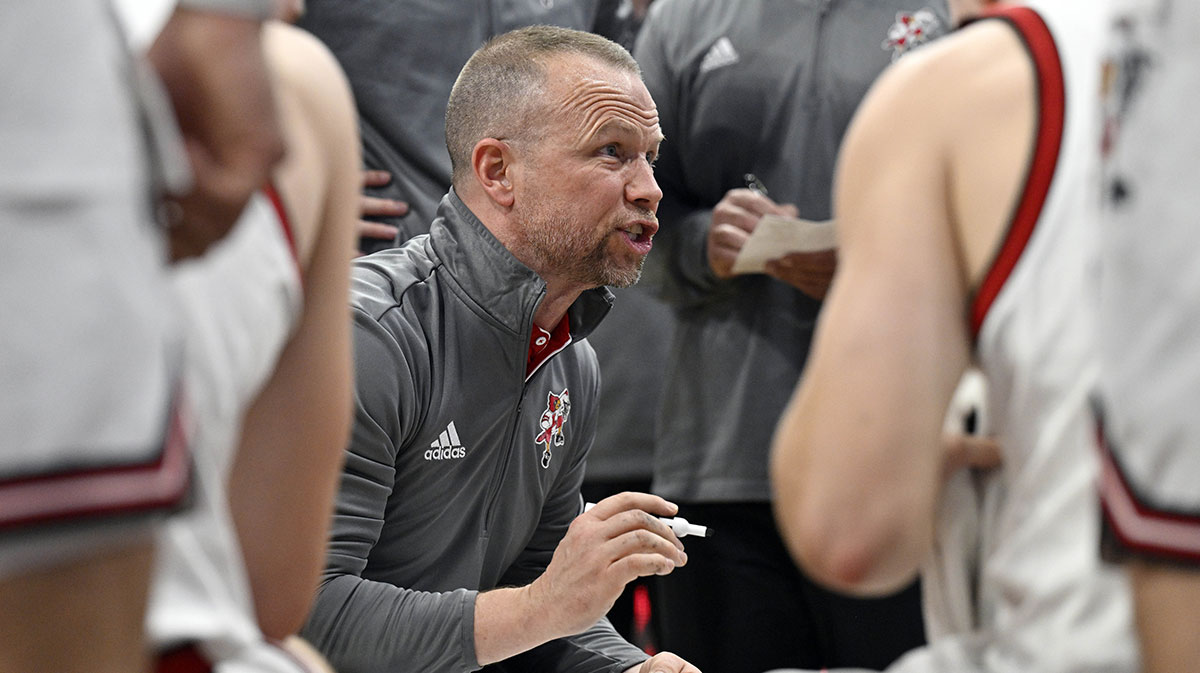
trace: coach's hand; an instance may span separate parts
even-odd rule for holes
[[[644,493],[625,492],[604,499],[572,522],[543,575],[529,586],[531,596],[553,622],[559,624],[564,635],[582,632],[607,613],[628,583],[639,576],[665,575],[688,561],[682,544],[669,527],[656,517],[674,516],[679,508],[660,497]]]
[[[639,576],[664,575],[685,564],[687,559],[682,543],[657,516],[674,516],[679,508],[660,497],[643,493],[626,492],[606,498],[572,522],[543,574],[527,586],[499,588],[477,594],[475,609],[476,658],[481,666],[505,659],[554,639],[580,633],[591,627],[607,613],[628,582]],[[654,669],[668,672],[692,669]]]

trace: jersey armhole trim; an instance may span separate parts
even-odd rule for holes
[[[969,319],[972,340],[976,340],[987,314],[1019,260],[1034,231],[1054,177],[1062,141],[1065,118],[1065,90],[1061,61],[1052,35],[1040,15],[1028,7],[1004,7],[985,14],[1009,22],[1021,38],[1035,67],[1037,82],[1038,118],[1036,139],[1024,186],[1001,244],[971,303]]]
[[[261,190],[270,202],[278,218],[281,229],[287,242],[302,290],[304,286],[304,277],[303,268],[300,262],[298,248],[292,224],[281,196],[273,183],[267,183]]]

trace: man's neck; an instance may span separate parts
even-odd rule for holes
[[[581,292],[577,290],[564,292],[556,291],[548,285],[546,294],[535,313],[533,323],[547,331],[553,331],[562,319],[570,305],[577,299]]]
[[[546,294],[534,315],[534,323],[548,331],[553,331],[565,314],[570,305],[577,299],[584,289],[560,278],[550,277],[544,270],[532,268],[547,284]],[[514,237],[508,228],[510,225],[505,219],[507,212],[483,196],[476,189],[466,188],[460,190],[456,189],[459,197],[476,216],[485,227],[519,260],[528,265],[528,261],[523,259],[519,250],[514,249]]]

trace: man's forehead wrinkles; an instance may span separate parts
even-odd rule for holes
[[[579,136],[580,141],[611,131],[622,132],[639,137],[649,135],[653,136],[652,142],[660,135],[656,114],[646,115],[640,108],[614,103],[595,106],[587,110],[584,122],[580,127]]]
[[[647,112],[636,106],[632,106],[619,101],[607,101],[588,107],[585,111],[585,127],[598,129],[607,125],[613,125],[633,130],[655,128],[658,124],[657,114],[653,111]]]
[[[615,125],[634,135],[648,137],[653,145],[661,135],[658,125],[658,112],[636,74],[613,70],[611,78],[576,71],[567,73],[558,81],[557,109],[569,119],[573,118],[575,142],[582,144],[590,142],[609,125]]]
[[[648,109],[639,104],[626,94],[617,97],[602,95],[593,95],[575,99],[565,106],[582,115],[581,131],[586,134],[599,132],[602,127],[611,124],[622,125],[635,132],[649,131],[658,128],[658,111],[652,107]]]
[[[643,110],[644,106],[638,102],[630,88],[614,85],[611,81],[580,78],[567,91],[562,104],[567,106],[576,107],[586,106],[597,101],[619,101],[639,110]],[[657,116],[651,103],[650,114]]]

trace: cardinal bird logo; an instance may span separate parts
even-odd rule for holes
[[[927,7],[912,13],[904,12],[898,13],[895,21],[887,32],[887,38],[881,45],[883,49],[892,51],[892,61],[896,60],[912,49],[927,42],[940,33],[942,28],[941,23],[936,14]]]
[[[565,442],[563,428],[570,412],[569,389],[565,389],[559,394],[548,392],[547,408],[541,416],[539,423],[540,431],[534,441],[539,445],[544,445],[541,461],[541,465],[544,469],[549,467],[552,456],[552,448],[562,446]]]

